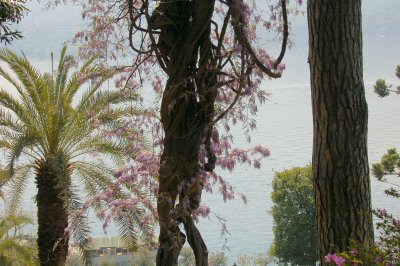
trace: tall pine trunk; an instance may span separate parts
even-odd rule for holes
[[[37,200],[38,218],[38,244],[40,265],[45,266],[64,266],[68,252],[68,247],[69,235],[65,234],[65,230],[68,226],[68,214],[65,199],[65,193],[66,189],[58,182],[60,169],[54,169],[56,168],[49,160],[37,162],[36,175],[36,182],[38,191],[36,199]]]
[[[365,95],[363,79],[361,14],[361,0],[308,0],[309,53],[309,59],[311,75],[311,82],[314,132],[313,143],[313,156],[312,160],[318,237],[318,246],[321,265],[324,265],[323,257],[331,251],[344,251],[348,246],[351,239],[358,241],[367,245],[373,244],[373,229],[371,207],[371,196],[367,150],[367,130],[368,110]]]

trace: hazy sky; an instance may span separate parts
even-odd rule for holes
[[[32,58],[47,58],[52,50],[57,55],[64,42],[71,39],[77,30],[84,28],[85,23],[81,17],[79,7],[75,7],[70,4],[66,6],[62,5],[52,10],[44,11],[43,8],[47,1],[43,0],[32,0],[27,3],[31,11],[22,21],[18,27],[22,31],[25,38],[12,44],[12,48],[16,50],[22,50]],[[362,0],[363,12],[364,38],[377,38],[390,35],[395,32],[399,33],[400,17],[398,14],[400,10],[400,0]],[[306,17],[292,17],[293,27],[292,37],[298,45],[303,45],[307,43],[307,24]],[[399,40],[399,34],[393,34],[394,40]],[[304,10],[307,4],[303,4]],[[257,0],[261,2],[267,0]]]

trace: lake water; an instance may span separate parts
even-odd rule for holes
[[[270,149],[271,155],[263,164],[259,171],[244,166],[239,168],[233,174],[228,174],[230,182],[248,197],[248,205],[244,206],[239,200],[223,203],[218,195],[208,195],[203,201],[212,206],[212,210],[226,218],[228,229],[230,233],[227,244],[231,251],[227,253],[230,258],[235,258],[242,253],[265,252],[269,247],[273,238],[273,221],[271,215],[266,212],[273,206],[270,198],[271,190],[271,182],[274,172],[297,166],[303,166],[311,162],[312,154],[312,123],[311,96],[308,73],[307,56],[307,50],[304,46],[290,50],[286,58],[287,71],[281,80],[265,82],[266,89],[273,94],[270,100],[262,107],[257,120],[258,129],[252,139],[253,143],[260,143]],[[373,86],[376,78],[383,77],[395,82],[394,69],[399,62],[400,54],[396,47],[386,47],[382,49],[379,42],[365,43],[364,61],[366,97],[369,105],[369,131],[368,140],[370,164],[379,161],[381,156],[390,146],[399,148],[400,130],[399,122],[400,112],[400,96],[395,95],[382,99],[373,93]],[[394,200],[384,195],[383,191],[388,185],[376,181],[372,177],[372,199],[374,208],[386,208],[400,215],[400,205]],[[224,242],[219,233],[220,226],[216,218],[208,221],[201,221],[200,226],[210,250],[220,249]],[[235,135],[237,142],[246,147],[246,143],[239,133]],[[386,43],[387,38],[382,37],[377,39]]]
[[[259,143],[269,148],[271,152],[271,156],[263,162],[261,169],[257,170],[244,166],[240,166],[232,173],[223,173],[227,180],[239,191],[246,194],[248,199],[248,203],[245,207],[239,199],[224,203],[221,196],[217,193],[204,195],[203,202],[211,207],[213,213],[217,214],[226,219],[227,228],[230,233],[227,237],[227,245],[230,251],[226,250],[226,254],[232,263],[239,254],[261,252],[266,252],[273,238],[273,220],[267,211],[271,208],[272,202],[270,198],[271,190],[271,182],[274,172],[297,166],[303,166],[311,162],[312,146],[312,124],[311,101],[307,60],[307,36],[296,36],[296,46],[288,52],[285,61],[287,68],[282,79],[274,81],[266,81],[263,86],[272,95],[267,103],[261,107],[257,119],[258,130],[252,135],[252,144],[248,144],[242,136],[240,129],[234,128],[235,142],[240,146],[245,148]],[[376,79],[380,77],[385,78],[390,83],[400,84],[396,80],[394,73],[395,66],[400,63],[400,53],[397,36],[381,35],[365,31],[364,54],[364,74],[367,99],[369,106],[369,160],[371,164],[378,161],[388,148],[393,147],[399,148],[400,130],[399,122],[400,112],[400,96],[395,95],[382,99],[373,93],[373,85]],[[199,226],[210,251],[217,251],[221,249],[225,241],[221,236],[221,225],[212,213],[209,219],[200,220]],[[400,214],[399,203],[385,196],[383,191],[388,185],[374,181],[372,177],[372,195],[374,208],[387,208],[395,213]],[[33,182],[26,192],[24,210],[34,212],[35,206],[31,199],[36,189]],[[103,232],[99,223],[93,221],[93,234],[102,236]],[[49,70],[50,62],[35,62],[37,68]],[[110,228],[109,235],[118,233],[115,228]]]

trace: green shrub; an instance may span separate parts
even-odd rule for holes
[[[274,238],[273,242],[269,250],[269,254],[277,259],[279,263],[283,264],[302,265],[313,265],[318,259],[317,255],[315,209],[313,195],[312,174],[311,165],[304,167],[296,167],[276,173],[272,182],[273,191],[271,196],[274,204],[270,212],[273,216],[274,226],[273,225]]]

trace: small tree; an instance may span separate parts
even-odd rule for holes
[[[228,264],[227,258],[226,257],[224,253],[225,252],[215,252],[210,255],[209,262],[209,266],[227,266]]]
[[[178,265],[183,266],[189,266],[196,265],[195,258],[195,256],[193,252],[190,248],[186,246],[182,248],[179,258]],[[212,253],[211,253],[208,261],[208,265],[211,266],[226,266],[228,265],[228,261],[226,256],[225,256],[224,252],[214,252]]]
[[[400,177],[400,155],[395,148],[390,148],[392,149],[388,149],[387,153],[382,156],[380,163],[376,163],[372,165],[372,173],[378,180],[383,182],[387,182],[386,175],[392,175]],[[392,184],[391,188],[385,190],[385,194],[398,198],[400,198],[400,190],[394,187],[400,187],[396,184]]]
[[[381,231],[377,245],[383,254],[385,259],[393,263],[400,263],[400,219],[395,217],[387,212],[385,209],[379,209],[373,212],[380,220],[377,224],[377,228]],[[391,148],[381,157],[381,161],[372,165],[372,173],[379,181],[391,184],[390,189],[385,189],[384,193],[397,199],[400,199],[400,192],[399,188],[400,186],[398,180],[400,177],[400,155],[395,148]],[[388,182],[386,177],[388,175],[397,177],[397,182]],[[398,66],[398,70],[400,70],[400,66]]]
[[[23,235],[22,230],[27,226],[33,224],[32,219],[24,215],[7,214],[0,218],[0,265],[7,265],[11,266],[16,265],[37,265],[38,261],[37,251],[37,247],[33,240]]]
[[[156,253],[155,251],[145,247],[139,247],[137,251],[137,252],[134,253],[133,257],[134,257],[132,265],[139,266],[153,266],[155,261]]]
[[[315,209],[313,196],[312,173],[311,165],[304,167],[296,167],[276,173],[272,182],[273,189],[272,196],[272,200],[274,204],[271,210],[274,222],[273,233],[274,231],[274,239],[269,251],[271,255],[277,258],[280,263],[296,265],[307,265],[314,264],[318,259],[316,241],[316,232]]]
[[[263,266],[268,265],[272,262],[272,258],[270,258],[267,254],[261,253],[257,253],[255,254],[250,255],[244,254],[246,255],[240,255],[237,260],[237,264],[233,264],[235,265],[240,266]]]
[[[375,86],[374,84],[374,91],[381,97],[385,97],[389,95],[391,91],[399,95],[400,93],[400,86],[396,86],[398,87],[394,90],[393,88],[392,90],[393,84],[387,85],[385,80],[381,79],[378,79],[376,82]],[[400,65],[398,65],[396,69],[396,75],[400,80]]]
[[[189,266],[194,264],[195,262],[195,260],[194,255],[192,251],[189,247],[185,246],[186,247],[183,247],[180,253],[179,260],[179,265],[182,266]]]
[[[12,0],[14,1],[6,0],[0,0],[0,43],[4,42],[9,45],[13,40],[17,39],[21,39],[23,37],[20,31],[11,29],[11,24],[18,23],[20,22],[22,18],[28,10],[24,5],[27,0]]]

